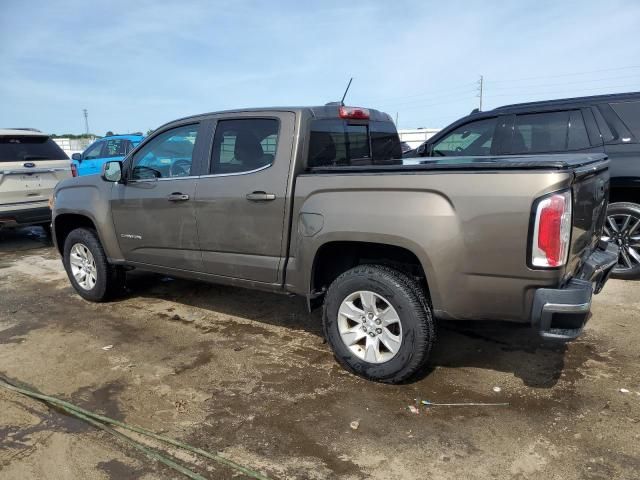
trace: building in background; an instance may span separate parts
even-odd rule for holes
[[[60,138],[53,138],[54,142],[55,142],[64,150],[67,155],[71,158],[73,153],[82,153],[95,139],[95,137],[89,138],[68,138],[62,137]]]
[[[398,130],[399,137],[402,142],[406,142],[414,149],[440,131],[440,129],[434,128],[419,128],[415,129],[402,129]]]

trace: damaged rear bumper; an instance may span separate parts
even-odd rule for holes
[[[532,324],[539,332],[542,337],[562,340],[571,340],[580,335],[587,320],[590,312],[592,295],[599,293],[608,279],[611,272],[617,263],[619,251],[617,246],[601,241],[598,248],[590,255],[574,278],[569,281],[563,288],[554,289],[546,288],[541,288],[535,291],[532,313]]]

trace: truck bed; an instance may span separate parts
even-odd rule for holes
[[[311,168],[310,172],[320,173],[353,172],[403,172],[441,170],[447,171],[464,170],[565,170],[578,168],[601,162],[607,158],[605,154],[556,154],[552,155],[505,156],[483,157],[453,157],[431,158],[407,158],[396,160],[390,160],[388,164],[340,166],[324,166]]]

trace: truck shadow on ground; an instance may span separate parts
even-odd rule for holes
[[[427,366],[413,381],[418,381],[428,376],[436,367],[457,368],[477,368],[512,373],[530,387],[551,388],[556,384],[564,369],[566,344],[544,341],[528,326],[501,322],[442,322],[438,323],[438,337]],[[187,306],[210,310],[220,316],[239,317],[271,325],[306,331],[323,338],[320,309],[308,314],[304,299],[244,289],[196,282],[131,271],[127,280],[128,296],[167,300]]]

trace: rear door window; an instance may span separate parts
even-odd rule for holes
[[[104,141],[104,150],[102,156],[107,158],[116,157],[120,157],[126,155],[127,147],[127,141],[123,139],[111,139]]]
[[[578,110],[570,111],[569,120],[567,146],[567,150],[578,150],[590,148],[590,143],[582,113]]]
[[[46,136],[28,135],[17,135],[15,136],[0,136],[0,162],[30,161],[35,160],[48,160],[46,159],[59,160],[68,159],[66,153],[50,138]]]
[[[640,139],[640,101],[635,101],[633,102],[629,102],[611,103],[610,105],[615,112],[627,127],[637,139]]]
[[[270,166],[273,162],[275,157],[279,131],[279,121],[275,119],[246,118],[238,119],[221,120],[217,122],[214,137],[211,167],[211,174],[233,174],[253,171]]]
[[[517,115],[514,127],[514,131],[512,141],[512,153],[540,153],[564,151],[567,147],[568,120],[569,116],[568,111],[556,112]]]
[[[497,117],[470,122],[455,129],[435,144],[432,151],[432,156],[486,156],[491,154],[491,147],[493,142],[497,121]]]

